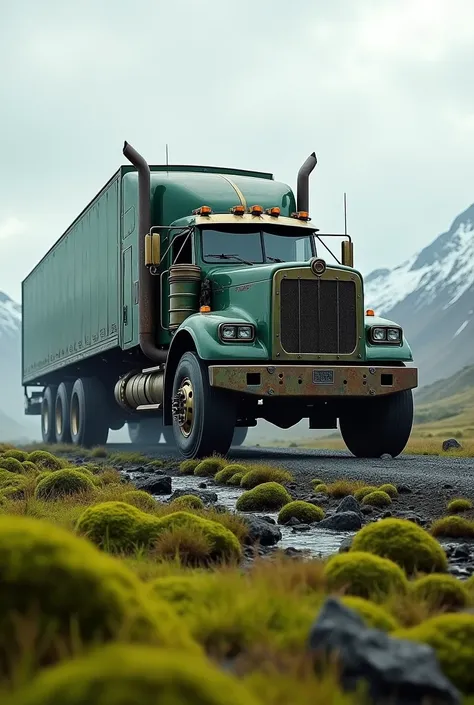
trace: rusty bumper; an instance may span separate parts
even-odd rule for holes
[[[380,396],[415,388],[418,383],[418,369],[395,366],[351,366],[275,365],[210,365],[209,376],[211,386],[223,389],[261,396],[322,397],[359,397]]]

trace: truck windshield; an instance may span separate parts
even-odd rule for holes
[[[230,229],[226,227],[201,228],[201,240],[203,260],[210,263],[228,263],[233,262],[241,264],[262,264],[268,262],[283,262],[308,261],[316,254],[313,235],[307,234],[302,235],[299,229],[266,226],[262,229],[256,227],[252,226],[242,226],[237,229]]]

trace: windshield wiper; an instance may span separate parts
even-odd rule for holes
[[[226,254],[222,253],[220,254],[206,254],[205,257],[212,257],[220,259],[235,259],[239,261],[248,265],[252,265],[256,263],[241,258],[239,255],[235,254]]]
[[[283,263],[284,261],[284,260],[277,258],[272,257],[267,255],[266,258],[266,259],[276,263]]]

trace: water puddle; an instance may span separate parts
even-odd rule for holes
[[[307,551],[312,557],[323,557],[337,552],[343,540],[354,535],[356,532],[340,532],[317,528],[317,524],[313,524],[308,531],[294,531],[293,527],[279,526],[283,537],[276,546],[283,549],[290,548]],[[235,512],[235,508],[238,497],[242,494],[243,490],[237,487],[222,486],[200,477],[190,476],[183,477],[179,476],[172,476],[172,492],[186,488],[203,491],[208,491],[216,493],[218,497],[217,504],[225,507],[228,511]],[[256,512],[255,515],[260,516],[264,515],[273,518],[276,523],[278,513],[262,512]],[[172,495],[157,496],[158,500],[168,499]],[[206,488],[200,488],[199,484],[206,483]]]

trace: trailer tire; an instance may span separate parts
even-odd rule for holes
[[[43,398],[41,406],[41,425],[42,439],[45,444],[53,444],[56,442],[55,431],[55,425],[54,421],[55,417],[55,402],[57,391],[57,385],[49,385],[44,389]]]
[[[234,431],[232,442],[232,446],[241,446],[245,440],[247,436],[248,432],[248,427],[237,427]]]
[[[75,382],[72,390],[70,408],[70,421],[71,437],[74,444],[88,448],[98,445],[104,445],[107,441],[109,431],[108,418],[108,409],[106,391],[102,383],[97,378],[78,378]]]
[[[373,399],[363,400],[359,403],[351,407],[350,411],[340,417],[340,431],[346,445],[353,455],[360,458],[375,458],[387,454],[396,457],[403,451],[409,439],[412,430],[414,409],[412,390],[405,390],[393,394]]]
[[[70,406],[73,384],[69,382],[61,382],[57,390],[55,402],[54,424],[55,436],[56,443],[71,443],[70,418]]]
[[[173,382],[172,400],[173,410],[173,430],[177,447],[185,458],[200,458],[216,453],[225,455],[231,446],[236,420],[236,407],[232,397],[221,390],[210,386],[208,369],[195,352],[185,352],[178,363]]]

